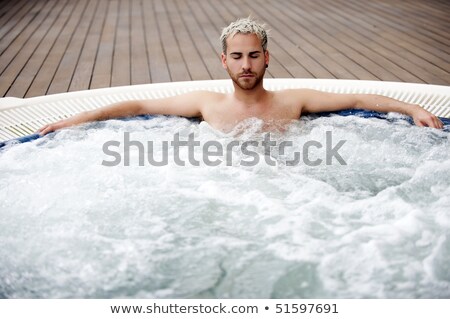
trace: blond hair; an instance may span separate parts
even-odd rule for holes
[[[241,18],[229,24],[227,27],[223,28],[222,33],[220,39],[222,46],[222,52],[226,55],[227,45],[226,41],[228,37],[232,37],[238,33],[247,34],[255,34],[260,39],[264,52],[267,48],[268,37],[267,32],[265,29],[265,24],[261,24],[254,20],[250,17],[246,18]]]

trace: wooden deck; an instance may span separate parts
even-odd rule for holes
[[[222,27],[239,17],[252,16],[266,23],[271,30],[269,45],[271,61],[266,77],[301,78],[333,78],[393,81],[450,85],[450,2],[446,0],[407,0],[401,1],[379,0],[283,0],[279,1],[261,0],[244,1],[240,0],[49,0],[0,0],[0,96],[29,97],[77,90],[144,83],[193,80],[223,79],[228,77],[219,62],[220,50],[219,37]]]

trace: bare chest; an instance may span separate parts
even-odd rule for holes
[[[298,119],[300,115],[300,111],[297,111],[294,107],[287,105],[280,104],[254,106],[250,107],[245,107],[233,105],[224,102],[222,105],[216,105],[208,107],[203,113],[203,119],[215,128],[224,131],[230,131],[239,123],[251,118],[256,118],[262,120],[266,123],[280,123]]]

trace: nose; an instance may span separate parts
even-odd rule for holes
[[[242,67],[244,71],[248,71],[251,70],[251,63],[249,58],[248,57],[244,57],[243,59],[243,63]]]

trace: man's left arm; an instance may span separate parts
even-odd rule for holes
[[[360,109],[371,110],[381,112],[396,112],[408,115],[412,117],[416,125],[443,129],[443,124],[439,118],[424,109],[419,105],[406,103],[380,95],[364,94],[340,94],[330,93],[313,90],[302,90],[302,113],[311,113],[337,111],[347,109]]]

